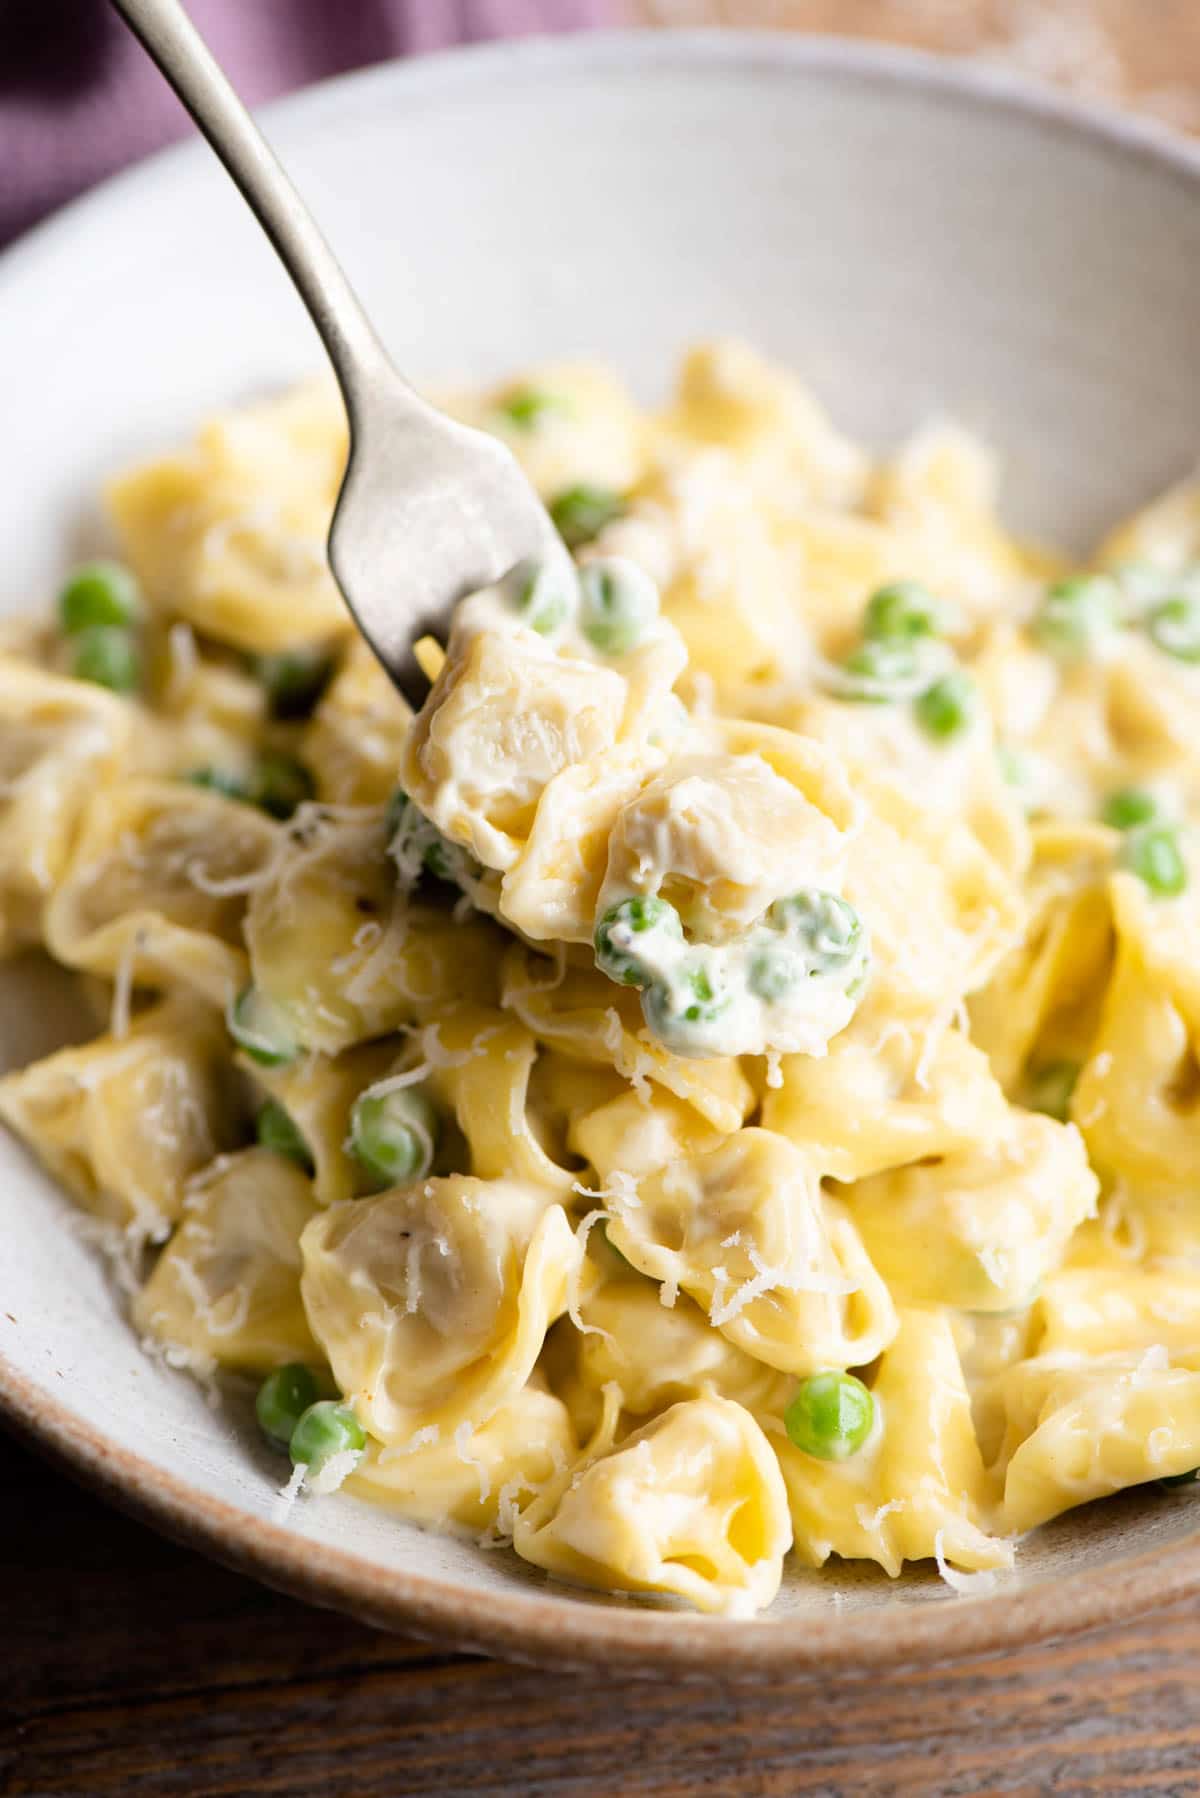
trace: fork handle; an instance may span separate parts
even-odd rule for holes
[[[113,5],[142,43],[228,171],[272,243],[303,300],[333,364],[353,425],[365,405],[369,385],[383,375],[393,375],[387,353],[337,260],[283,168],[178,0],[112,0]]]

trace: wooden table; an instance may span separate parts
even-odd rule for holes
[[[76,1798],[152,1798],[280,1794],[284,1798],[406,1798],[410,1794],[503,1794],[507,1798],[727,1794],[790,1798],[797,1794],[908,1795],[1155,1793],[1164,1798],[1200,1791],[1200,1619],[1176,1608],[1121,1630],[999,1658],[901,1673],[889,1680],[805,1682],[749,1689],[632,1683],[511,1667],[388,1636],[275,1595],[119,1517],[12,1443],[4,1443],[0,1538],[4,1546],[0,1699],[0,1793]]]
[[[1117,1631],[987,1661],[902,1673],[887,1681],[794,1684],[746,1690],[616,1683],[509,1667],[386,1636],[276,1596],[124,1521],[14,1445],[6,1445],[0,1495],[0,1556],[8,1565],[0,1608],[0,1792],[49,1795],[284,1794],[285,1798],[479,1794],[803,1794],[1157,1793],[1200,1793],[1200,1620],[1175,1609]],[[1128,99],[1184,125],[1200,126],[1200,0],[627,0],[630,14],[650,23],[747,23],[873,34],[971,54],[983,50],[1099,97]]]

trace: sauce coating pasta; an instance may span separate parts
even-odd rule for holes
[[[135,1327],[184,1367],[253,1377],[263,1432],[298,1467],[289,1490],[352,1493],[424,1525],[469,1531],[570,1582],[744,1615],[771,1603],[787,1560],[933,1561],[952,1582],[1009,1568],[1018,1536],[1073,1505],[1200,1467],[1200,859],[1200,486],[1183,485],[1115,531],[1082,569],[1013,541],[999,524],[987,454],[954,428],[926,429],[883,462],[845,441],[794,379],[736,343],[692,350],[666,406],[644,411],[605,370],[558,365],[450,406],[512,444],[576,559],[572,574],[525,564],[459,606],[446,641],[419,646],[432,688],[413,717],[350,629],[322,552],[346,448],[338,402],[321,386],[216,419],[186,451],[119,476],[107,493],[119,558],[71,571],[55,613],[0,639],[0,953],[39,945],[105,997],[107,1030],[0,1080],[0,1117],[125,1247]]]

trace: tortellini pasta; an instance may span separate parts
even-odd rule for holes
[[[1007,1135],[941,1158],[920,1161],[856,1184],[848,1194],[849,1209],[873,1262],[894,1292],[910,1303],[944,1302],[966,1310],[1009,1310],[1026,1303],[1044,1275],[1057,1265],[1075,1228],[1094,1210],[1098,1188],[1077,1129],[1038,1115],[1016,1118]]]
[[[320,1502],[340,1485],[404,1522],[461,1530],[572,1584],[738,1616],[771,1604],[791,1550],[799,1564],[931,1562],[953,1587],[1005,1574],[1024,1532],[1077,1504],[1200,1469],[1200,750],[1200,488],[1189,481],[1112,534],[1084,569],[1014,543],[996,516],[996,473],[985,449],[953,426],[929,427],[880,460],[842,438],[797,379],[736,342],[692,349],[668,400],[648,410],[606,369],[553,363],[449,404],[506,443],[541,495],[563,542],[459,603],[444,635],[413,646],[430,691],[414,713],[353,629],[326,564],[325,539],[346,454],[345,419],[330,385],[263,400],[204,425],[189,448],[118,477],[107,491],[118,555],[69,572],[53,614],[0,629],[0,955],[44,951],[79,976],[81,1022],[104,1020],[104,1034],[0,1077],[0,1117],[87,1214],[81,1228],[110,1251],[147,1350],[207,1381],[252,1377],[263,1436],[293,1461],[286,1502]]]
[[[1012,1547],[985,1527],[995,1503],[975,1434],[970,1402],[948,1317],[933,1310],[902,1310],[894,1339],[882,1356],[873,1391],[879,1420],[876,1436],[857,1456],[842,1462],[817,1460],[776,1439],[776,1447],[789,1496],[797,1553],[810,1565],[822,1566],[830,1554],[873,1560],[895,1577],[905,1561],[935,1557],[969,1573],[1011,1565]]]
[[[515,1520],[514,1541],[521,1556],[569,1580],[609,1589],[676,1593],[704,1611],[747,1614],[770,1602],[778,1589],[790,1533],[783,1480],[769,1443],[748,1410],[732,1401],[709,1397],[681,1401],[543,1491]]]
[[[281,1363],[316,1360],[318,1351],[301,1302],[299,1238],[315,1209],[306,1177],[288,1161],[262,1147],[217,1161],[190,1187],[178,1226],[132,1306],[135,1323],[172,1349],[237,1370],[263,1373]]]
[[[247,965],[242,933],[249,889],[269,871],[278,848],[279,826],[255,811],[212,792],[171,782],[139,778],[111,784],[92,801],[70,860],[45,913],[45,941],[52,954],[67,965],[113,978],[126,969],[128,979],[149,985],[180,981],[214,1004],[225,1004],[244,982]]]
[[[505,633],[484,631],[467,640],[461,659],[448,659],[410,738],[404,760],[404,787],[446,837],[469,846],[484,865],[506,871],[513,866],[532,829],[537,804],[551,780],[566,769],[611,751],[617,740],[625,703],[625,685],[614,671],[554,656],[534,631],[522,631],[516,644]]]
[[[492,930],[480,921],[458,926],[444,915],[408,906],[386,854],[386,827],[378,812],[353,810],[348,816],[310,808],[291,825],[281,852],[251,895],[244,924],[253,982],[284,1012],[300,1045],[331,1054],[427,1017],[463,990],[490,992],[498,944]]]
[[[399,1445],[422,1431],[478,1427],[522,1388],[533,1371],[550,1325],[563,1310],[580,1250],[562,1209],[541,1192],[517,1183],[454,1175],[331,1207],[312,1219],[301,1239],[304,1302],[313,1330],[360,1421],[380,1442]]]
[[[325,560],[324,546],[345,458],[345,426],[336,392],[323,384],[211,421],[188,451],[129,472],[110,484],[108,501],[122,545],[152,604],[166,615],[178,616],[209,636],[248,651],[277,651],[347,633],[348,621]]]
[[[103,691],[37,669],[14,658],[0,657],[0,952],[38,940],[45,904],[65,872],[79,825],[96,790],[117,772],[138,726],[122,703]]]
[[[111,1032],[78,1048],[67,1048],[0,1081],[0,1118],[28,1143],[86,1210],[133,1231],[160,1238],[180,1211],[190,1179],[208,1165],[236,1131],[236,1113],[219,1016],[202,1006],[172,1000],[149,1007],[123,1033]]]
[[[1072,1507],[1142,1482],[1187,1474],[1200,1463],[1200,1355],[1194,1346],[1179,1356],[1160,1343],[1146,1350],[1101,1352],[1080,1360],[1052,1354],[1018,1364],[1004,1379],[1009,1434],[1004,1481],[1003,1517],[1006,1528],[1023,1532]]]
[[[622,1204],[609,1229],[612,1242],[640,1271],[668,1287],[687,1291],[707,1311],[710,1323],[738,1347],[768,1364],[796,1373],[869,1364],[887,1344],[895,1330],[895,1312],[886,1288],[868,1258],[853,1223],[837,1201],[821,1193],[814,1171],[802,1152],[785,1138],[747,1127],[710,1153],[677,1162],[640,1183],[635,1202]]]
[[[530,1382],[477,1429],[432,1437],[418,1444],[385,1445],[373,1442],[345,1485],[348,1492],[385,1505],[418,1522],[437,1525],[456,1524],[477,1533],[496,1528],[511,1534],[516,1511],[572,1461],[577,1448],[567,1407],[550,1392]]]

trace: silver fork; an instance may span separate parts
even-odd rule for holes
[[[452,420],[420,398],[398,373],[342,270],[290,180],[178,0],[113,0],[232,176],[287,269],[323,341],[341,387],[350,427],[350,453],[329,536],[329,559],[336,581],[363,636],[405,698],[418,705],[427,686],[412,653],[413,642],[428,631],[444,637],[452,607],[462,596],[496,580],[523,559],[566,560],[567,551],[513,455],[500,441]]]

